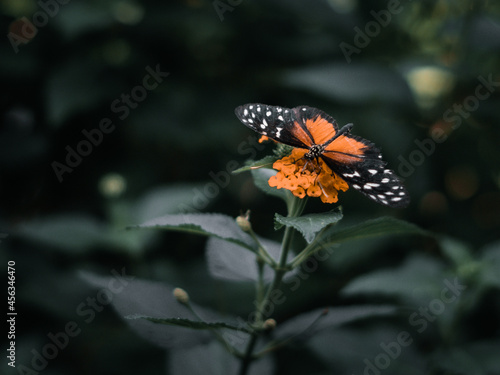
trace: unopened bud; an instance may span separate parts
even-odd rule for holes
[[[183,304],[187,304],[189,301],[189,296],[187,292],[181,288],[176,288],[173,290],[173,294],[177,301]]]
[[[250,215],[250,211],[249,210],[243,215],[241,215],[236,218],[236,222],[239,227],[245,232],[248,232],[252,229],[251,224],[249,220]]]
[[[270,318],[271,319],[268,319],[264,322],[263,327],[266,330],[272,330],[276,327],[277,323],[274,319]]]

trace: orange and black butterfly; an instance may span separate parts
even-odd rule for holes
[[[381,153],[374,144],[360,137],[349,134],[354,124],[348,124],[339,129],[338,125],[334,119],[319,109],[306,106],[300,106],[293,108],[288,108],[252,103],[237,107],[235,111],[236,115],[242,123],[253,130],[278,142],[295,147],[309,150],[304,157],[310,160],[322,159],[338,176],[342,178],[352,187],[376,202],[391,207],[406,207],[409,203],[409,195],[399,179],[392,170],[386,168],[386,162],[382,160]]]

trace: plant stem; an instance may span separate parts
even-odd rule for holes
[[[255,347],[258,337],[258,333],[254,332],[252,335],[245,351],[242,361],[239,373],[239,375],[246,375],[253,358],[252,357],[253,351]]]
[[[262,245],[260,241],[253,230],[254,229],[250,229],[249,233],[254,240],[258,247],[257,254],[260,257],[267,263],[273,267],[277,266],[275,261],[272,257]]]
[[[324,246],[324,241],[320,240],[321,234],[329,227],[327,226],[320,230],[316,235],[313,241],[306,246],[302,251],[293,258],[287,266],[289,269],[293,269],[297,267],[301,264],[322,247]]]
[[[268,304],[273,291],[279,288],[282,280],[287,271],[286,267],[287,259],[295,230],[291,227],[286,227],[283,238],[281,251],[278,263],[272,283],[268,288],[265,295],[262,298],[263,284],[263,278],[262,271],[259,264],[259,278],[258,283],[262,285],[262,290],[258,285],[256,317],[256,323],[261,326],[265,320],[264,307]],[[251,334],[251,337],[244,354],[241,365],[239,375],[246,375],[253,358],[253,352],[259,336],[260,334],[260,329]],[[299,199],[294,197],[288,205],[288,217],[295,217],[300,216],[305,206],[307,199]]]
[[[215,338],[219,341],[228,352],[237,356],[241,356],[241,353],[228,343],[224,338],[218,331],[217,329],[210,329],[210,331],[214,334]],[[206,321],[193,309],[193,308],[190,303],[186,303],[185,305],[193,314],[199,321],[204,322]]]
[[[256,297],[257,305],[258,305],[263,302],[264,296],[264,291],[265,287],[263,274],[264,272],[264,262],[261,258],[257,257],[258,277],[258,279],[256,289]],[[263,318],[262,313],[261,315],[260,311],[256,311],[256,321],[257,325],[258,325],[262,324]]]

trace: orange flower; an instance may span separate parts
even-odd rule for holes
[[[325,203],[334,203],[338,201],[338,191],[347,191],[348,185],[343,179],[338,176],[326,165],[322,159],[318,159],[318,162],[307,160],[304,156],[308,151],[305,149],[294,148],[289,156],[276,161],[272,167],[279,172],[270,178],[268,182],[271,187],[275,187],[279,189],[284,188],[291,191],[294,195],[300,198],[304,198],[305,196],[318,197]]]

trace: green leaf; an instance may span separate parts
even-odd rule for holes
[[[424,375],[432,372],[425,368],[428,362],[416,344],[412,344],[418,337],[412,330],[408,332],[406,327],[397,329],[397,325],[368,319],[361,327],[351,326],[336,327],[328,328],[319,332],[306,343],[308,351],[314,353],[315,358],[320,358],[325,367],[330,370],[325,370],[324,374],[353,374],[386,375]],[[395,355],[388,357],[391,365],[383,369],[374,365],[389,352],[381,349],[396,346],[391,342],[398,343],[398,337],[405,346]]]
[[[340,306],[317,309],[301,314],[286,321],[278,326],[275,333],[275,338],[281,340],[291,338],[295,341],[307,339],[327,328],[336,327],[359,320],[381,316],[387,316],[394,315],[397,311],[394,306],[384,305],[360,305],[358,306]]]
[[[460,266],[470,264],[474,260],[472,256],[471,251],[464,243],[450,237],[443,236],[439,239],[439,243],[441,247],[443,254],[457,266]]]
[[[482,287],[492,287],[500,289],[500,241],[498,241],[488,245],[482,249],[482,254],[480,259],[481,269],[478,274],[479,282]],[[474,267],[474,264],[471,266]]]
[[[227,241],[235,243],[243,247],[254,251],[256,245],[251,237],[240,229],[236,223],[234,218],[220,214],[177,214],[164,216],[145,222],[147,223],[129,227],[131,229],[136,228],[141,229],[145,228],[154,229],[160,229],[183,232],[187,232],[200,235],[216,237]]]
[[[224,328],[247,333],[251,333],[251,331],[243,327],[239,327],[235,326],[222,322],[214,322],[210,323],[199,321],[194,321],[189,319],[183,318],[156,318],[148,316],[140,315],[131,315],[124,318],[129,319],[145,319],[154,323],[161,324],[179,326],[187,328],[199,330],[214,329],[220,329]]]
[[[206,375],[238,374],[241,366],[240,359],[231,353],[218,342],[215,339],[209,342],[189,348],[173,348],[168,351],[168,369],[166,373],[170,375],[197,375],[201,374]],[[248,375],[270,375],[275,374],[274,357],[269,355],[253,360],[249,370]],[[240,338],[241,333],[235,333],[235,341],[243,344],[246,342]]]
[[[255,254],[233,243],[228,242],[212,237],[207,241],[206,250],[206,261],[210,275],[215,278],[228,281],[247,282],[256,282],[258,279],[258,268]],[[258,238],[260,243],[277,263],[281,253],[281,243],[262,238]],[[274,279],[275,272],[270,266],[266,264],[263,271],[263,278],[264,282],[270,282]],[[285,278],[295,275],[297,270],[287,272]],[[293,254],[289,253],[287,259],[290,262],[293,258]]]
[[[128,273],[127,269],[123,268],[119,270],[111,270],[111,276],[106,277],[86,272],[80,272],[80,277],[92,286],[100,289],[107,288],[111,285],[122,285],[122,289],[113,294],[111,304],[119,316],[124,319],[127,325],[141,337],[158,346],[165,349],[176,348],[186,348],[196,346],[208,341],[212,335],[209,331],[202,330],[193,330],[171,325],[159,325],[145,319],[127,319],[123,317],[136,316],[165,316],[196,320],[197,318],[193,311],[204,321],[211,322],[218,322],[227,319],[208,309],[190,301],[190,308],[180,303],[174,296],[174,287],[164,283],[138,279]],[[236,318],[231,324],[237,325]]]
[[[388,67],[373,63],[357,64],[346,64],[342,62],[335,63],[331,62],[302,67],[289,71],[283,75],[284,84],[294,88],[304,89],[331,99],[357,103],[369,101],[376,98],[378,101],[408,105],[411,101],[411,94],[407,84],[398,73]]]
[[[203,189],[203,184],[175,184],[156,187],[138,198],[131,208],[131,215],[135,221],[128,221],[127,225],[131,222],[145,222],[149,220],[169,214],[176,214],[180,212],[195,212],[193,201],[195,199],[197,189]]]
[[[334,224],[341,220],[343,216],[341,210],[337,209],[329,212],[317,214],[310,214],[298,217],[285,217],[275,213],[275,221],[280,224],[290,227],[290,226],[299,231],[304,237],[307,243],[311,243],[318,232],[329,225]]]
[[[101,242],[105,240],[107,226],[103,223],[89,216],[63,214],[65,215],[52,216],[27,222],[21,225],[17,233],[21,237],[33,240],[64,251],[75,254],[81,254],[87,251]]]
[[[280,158],[279,157],[275,155],[269,155],[257,161],[253,161],[244,166],[233,171],[232,170],[232,174],[237,174],[248,171],[251,171],[262,168],[266,168],[270,169],[274,163],[276,161]]]
[[[390,217],[382,217],[380,218],[368,220],[359,224],[344,228],[334,227],[328,229],[322,234],[318,240],[322,246],[326,246],[339,243],[365,238],[376,237],[385,235],[404,234],[409,234],[430,235],[428,232],[411,223]]]
[[[286,202],[293,198],[293,196],[289,190],[283,189],[278,189],[274,187],[269,186],[268,179],[277,173],[274,169],[263,168],[261,169],[255,169],[251,171],[255,184],[260,190],[269,195],[277,197],[282,199]]]
[[[395,268],[382,269],[361,275],[348,283],[340,293],[344,296],[371,295],[382,295],[399,297],[403,300],[412,302],[417,305],[434,298],[439,295],[440,291],[445,287],[444,265],[436,259],[418,254],[411,256],[401,265]]]

